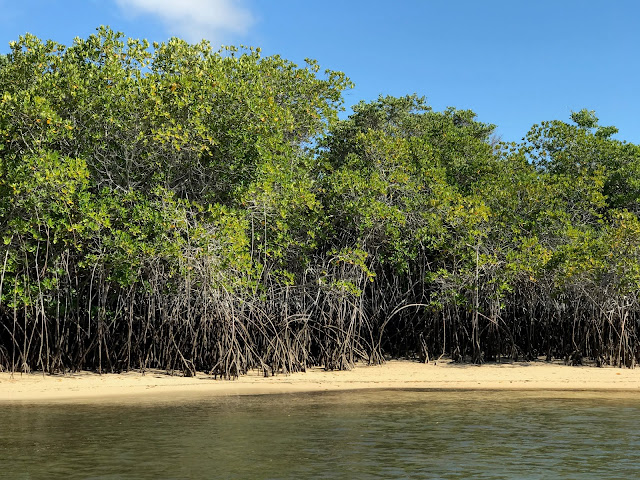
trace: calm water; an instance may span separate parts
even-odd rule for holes
[[[162,479],[204,479],[335,478],[552,479],[640,479],[640,396],[565,394],[563,398],[553,394],[500,392],[369,391],[357,392],[216,398],[157,404],[0,405],[0,478],[15,479]]]

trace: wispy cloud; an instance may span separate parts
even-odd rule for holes
[[[254,18],[249,10],[241,5],[241,0],[115,0],[118,6],[126,13],[136,15],[151,15],[159,18],[166,26],[170,34],[178,36],[190,42],[198,42],[204,38],[211,41],[212,45],[223,43],[230,34],[244,34],[254,22]]]

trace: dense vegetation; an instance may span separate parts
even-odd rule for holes
[[[157,367],[192,374],[201,369],[230,378],[257,367],[266,374],[303,370],[312,364],[340,370],[359,360],[376,363],[388,356],[408,356],[425,360],[442,355],[476,363],[501,359],[562,358],[573,364],[588,358],[602,364],[633,366],[640,357],[640,147],[613,139],[615,127],[600,127],[592,111],[575,112],[570,123],[553,121],[534,126],[520,144],[501,144],[492,137],[494,126],[477,122],[473,112],[450,109],[435,113],[416,95],[357,104],[348,120],[338,120],[343,90],[351,84],[341,72],[321,72],[313,60],[301,68],[277,56],[261,57],[259,49],[213,49],[206,43],[190,45],[178,39],[151,46],[101,27],[98,33],[69,47],[27,35],[11,45],[11,52],[0,60],[0,370],[53,372],[81,369],[116,371]]]

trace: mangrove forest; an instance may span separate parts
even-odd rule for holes
[[[616,127],[599,125],[595,112],[586,109],[533,126],[519,143],[500,142],[493,125],[480,122],[472,111],[453,108],[435,112],[420,96],[390,97],[357,104],[350,115],[340,115],[350,80],[341,72],[322,69],[313,59],[300,66],[278,56],[263,56],[259,48],[213,48],[205,41],[194,45],[176,38],[152,44],[100,27],[95,34],[66,46],[27,34],[11,44],[7,55],[0,55],[0,371],[53,373],[83,370],[114,372],[155,368],[186,375],[204,371],[229,379],[255,369],[267,375],[300,371],[312,366],[339,369],[401,357],[429,361],[445,356],[461,362],[544,359],[633,367],[640,359],[640,146],[616,139]]]

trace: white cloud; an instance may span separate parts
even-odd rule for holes
[[[204,38],[211,41],[213,46],[220,45],[229,34],[244,34],[253,23],[254,19],[250,11],[242,6],[240,0],[115,0],[118,6],[127,14],[140,15],[148,14],[158,17],[166,26],[170,33],[191,42],[198,42]]]

